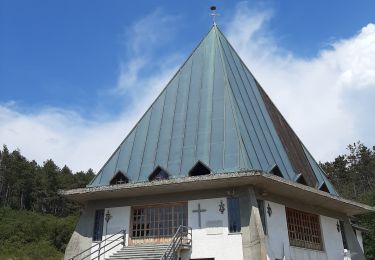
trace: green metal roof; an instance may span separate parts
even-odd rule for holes
[[[261,170],[267,172],[277,165],[285,179],[294,180],[302,173],[310,186],[320,187],[325,183],[331,193],[336,194],[332,186],[319,166],[289,126],[219,29],[215,24],[143,116],[88,186],[108,185],[111,179],[120,171],[126,175],[130,182],[148,181],[149,175],[159,166],[170,174],[170,178],[187,176],[191,168],[199,161],[208,166],[213,173],[232,172],[238,170]]]

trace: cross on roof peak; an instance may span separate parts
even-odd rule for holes
[[[216,25],[215,19],[217,18],[215,17],[220,15],[221,14],[217,13],[217,9],[216,6],[211,6],[210,9],[211,11],[210,16],[211,16],[213,21],[213,25]]]

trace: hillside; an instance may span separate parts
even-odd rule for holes
[[[23,210],[16,210],[8,208],[0,208],[0,259],[61,259],[67,243],[69,240],[72,232],[79,215],[74,215],[66,217],[57,217],[50,214],[46,214]]]

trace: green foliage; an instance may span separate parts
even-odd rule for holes
[[[375,206],[375,146],[371,149],[359,142],[357,142],[348,146],[348,154],[336,157],[334,161],[325,163],[321,165],[324,170],[340,195],[340,196],[365,203],[369,205]],[[359,224],[371,230],[367,233],[363,234],[365,254],[367,259],[375,259],[375,213],[363,215],[358,217]]]
[[[67,244],[68,243],[78,217],[78,215],[75,215],[63,218],[54,216],[50,214],[39,213],[23,210],[15,210],[8,208],[0,208],[0,259],[61,259]]]
[[[28,161],[18,150],[11,152],[4,146],[0,153],[0,259],[61,259],[66,246],[74,229],[78,216],[79,205],[67,200],[58,194],[58,190],[84,187],[95,175],[91,169],[86,172],[79,172],[75,174],[65,165],[61,170],[52,160],[48,160],[41,166],[34,161]]]
[[[58,194],[58,189],[70,189],[83,187],[93,178],[94,174],[91,169],[86,172],[79,172],[75,174],[65,165],[61,170],[51,159],[44,162],[43,166],[39,166],[35,161],[29,161],[20,154],[18,150],[11,152],[4,146],[2,152],[0,149],[0,207],[9,207],[13,209],[22,209],[31,210],[37,212],[49,213],[58,216],[67,216],[74,213],[78,210],[78,205],[67,200]]]

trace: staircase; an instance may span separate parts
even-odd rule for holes
[[[126,231],[122,230],[100,242],[98,245],[94,245],[89,248],[68,259],[71,260],[88,260],[92,259],[97,260],[102,259],[104,254],[120,245],[123,246],[120,250],[105,259],[108,260],[124,260],[128,259],[137,260],[176,260],[181,250],[190,250],[192,242],[192,228],[184,226],[180,226],[172,238],[170,244],[154,244],[150,245],[124,246],[126,242]]]
[[[125,260],[129,259],[136,260],[160,260],[164,253],[168,247],[168,244],[155,244],[151,245],[140,245],[123,247],[123,248],[107,258],[105,259],[110,260]]]
[[[190,250],[192,242],[192,228],[184,226],[180,226],[172,238],[171,243],[167,244],[141,245],[124,247],[120,250],[109,257],[105,260],[124,260],[128,259],[137,260],[176,260],[181,250]]]

